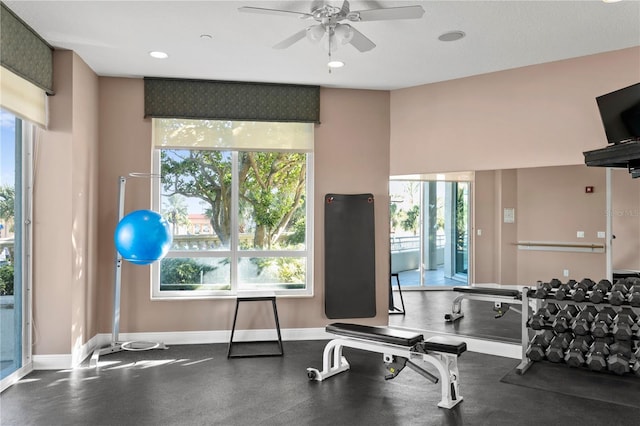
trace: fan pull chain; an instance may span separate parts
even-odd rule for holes
[[[328,64],[330,64],[332,60],[331,55],[331,41],[332,31],[328,32],[328,61],[327,65],[328,69],[328,73],[331,74],[332,72],[332,67]]]

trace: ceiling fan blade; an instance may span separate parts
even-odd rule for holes
[[[265,14],[279,15],[284,16],[294,16],[300,19],[304,19],[313,18],[313,15],[308,13],[293,11],[273,9],[254,7],[243,6],[245,7],[239,7],[238,10],[240,12],[250,13]]]
[[[351,31],[353,32],[353,36],[349,43],[355,47],[355,48],[361,52],[366,52],[371,50],[376,47],[375,43],[374,43],[355,28],[351,27]]]
[[[306,28],[297,32],[291,36],[285,39],[272,47],[275,49],[284,49],[292,45],[303,38],[305,38],[308,28]]]
[[[343,16],[347,16],[349,14],[350,10],[350,6],[348,0],[344,0],[342,5],[341,8],[341,12],[340,12]]]
[[[383,8],[357,11],[353,11],[348,14],[347,17],[350,21],[356,22],[369,21],[388,20],[407,19],[418,19],[422,17],[425,12],[422,6],[417,5],[415,6],[398,7],[388,8]]]

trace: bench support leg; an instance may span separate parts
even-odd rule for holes
[[[461,308],[462,300],[466,297],[463,295],[457,296],[454,300],[452,304],[452,310],[451,314],[445,314],[445,322],[453,322],[465,316],[463,312],[462,312]]]
[[[323,353],[323,370],[320,371],[314,368],[307,368],[307,375],[310,380],[314,380],[321,381],[349,369],[350,365],[346,359],[342,354],[343,345],[341,344],[340,339],[334,339],[325,346]]]
[[[326,344],[323,354],[323,371],[313,368],[307,368],[307,374],[310,380],[322,381],[349,369],[349,364],[342,354],[342,347],[349,347],[383,354],[383,360],[388,363],[395,357],[403,357],[408,359],[412,369],[422,369],[420,365],[415,363],[414,360],[420,360],[434,366],[439,374],[439,381],[435,376],[423,369],[423,373],[427,373],[430,377],[418,372],[422,375],[433,381],[434,377],[441,385],[441,399],[437,406],[443,408],[450,409],[463,400],[459,393],[459,374],[457,362],[457,355],[440,352],[431,352],[427,353],[413,352],[407,347],[387,344],[357,339],[343,338],[336,338]]]
[[[463,400],[459,393],[459,373],[457,363],[457,356],[452,354],[440,353],[430,353],[422,356],[425,361],[433,365],[438,371],[440,375],[441,391],[441,400],[438,404],[438,407],[450,409]]]

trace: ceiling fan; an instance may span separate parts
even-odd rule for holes
[[[276,49],[285,49],[305,37],[314,42],[320,42],[323,38],[330,55],[332,50],[337,50],[338,43],[351,45],[361,52],[366,52],[376,48],[376,44],[348,23],[341,23],[345,21],[353,23],[357,22],[391,20],[410,19],[418,19],[424,15],[424,9],[420,5],[399,7],[381,8],[355,11],[351,11],[348,0],[344,0],[340,8],[320,0],[313,0],[311,4],[311,9],[309,13],[256,7],[239,7],[240,12],[267,14],[296,17],[303,20],[314,20],[318,22],[297,32],[272,47]]]

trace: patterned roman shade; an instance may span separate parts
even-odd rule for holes
[[[257,121],[286,122],[304,122],[319,123],[320,104],[319,95],[319,86],[200,80],[190,80],[146,77],[145,82],[145,117]]]
[[[52,47],[7,7],[4,3],[0,2],[0,64],[9,70],[50,94],[53,94],[53,76]]]

